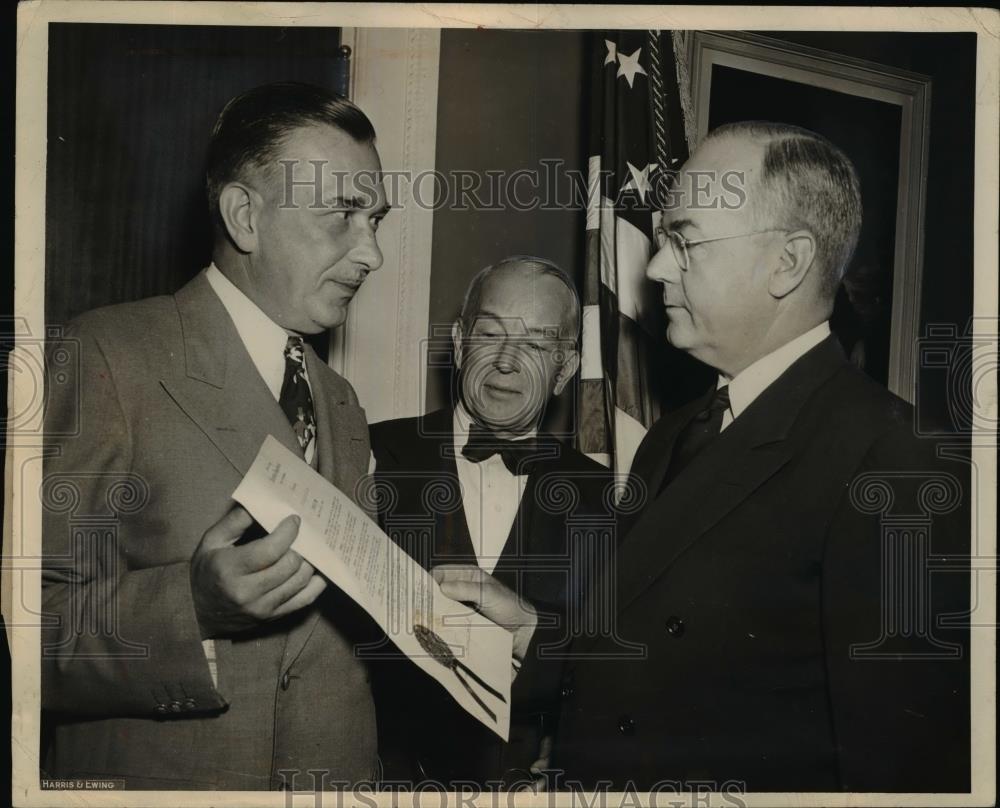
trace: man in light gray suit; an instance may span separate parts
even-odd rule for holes
[[[367,470],[370,453],[366,420],[350,384],[323,364],[302,337],[343,323],[347,305],[368,274],[383,263],[375,232],[387,209],[371,123],[357,107],[332,92],[287,82],[253,89],[229,102],[217,120],[209,148],[207,191],[215,226],[214,263],[175,294],[94,310],[71,323],[65,336],[79,347],[79,383],[51,385],[45,425],[51,451],[45,466],[43,608],[50,617],[42,642],[43,729],[49,738],[41,777],[123,778],[125,788],[210,789],[326,788],[370,779],[377,767],[375,717],[366,668],[352,653],[358,634],[367,628],[357,608],[291,549],[298,523],[291,517],[270,534],[254,533],[251,516],[229,498],[267,435],[273,435],[349,495]],[[94,519],[114,529],[93,530]]]

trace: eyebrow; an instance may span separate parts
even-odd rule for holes
[[[337,197],[324,202],[325,212],[341,211],[345,210],[358,211],[362,211],[367,210],[366,199],[362,197]],[[393,206],[386,202],[376,210],[372,212],[371,216],[385,216],[390,212]]]

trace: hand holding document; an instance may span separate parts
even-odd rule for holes
[[[270,435],[263,443],[252,466],[233,495],[267,531],[273,531],[282,519],[298,513],[302,522],[292,548],[367,611],[399,649],[447,690],[459,705],[507,741],[510,718],[511,633],[444,594],[432,576],[393,542],[350,498]]]
[[[447,597],[472,605],[481,614],[487,617],[494,623],[505,628],[512,634],[513,642],[512,654],[517,661],[523,660],[538,622],[537,612],[530,602],[522,598],[491,575],[474,564],[439,564],[430,571]]]

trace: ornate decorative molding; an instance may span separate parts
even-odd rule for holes
[[[346,324],[332,335],[330,364],[353,383],[370,422],[420,414],[424,411],[423,380],[427,367],[426,344],[428,331],[433,211],[413,203],[412,180],[434,169],[435,161],[440,30],[433,29],[364,29],[342,29],[342,42],[352,47],[351,98],[372,118],[378,137],[377,144],[385,172],[407,172],[400,181],[387,182],[387,191],[394,208],[379,229],[379,243],[385,259],[382,268],[371,275],[353,303]]]
[[[690,151],[696,146],[697,131],[692,96],[692,88],[690,70],[690,42],[693,32],[673,30],[671,34],[681,106],[682,110],[685,136]]]

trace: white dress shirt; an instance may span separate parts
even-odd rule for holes
[[[516,518],[528,475],[514,475],[507,468],[499,453],[477,464],[462,456],[462,450],[468,441],[472,420],[462,404],[458,402],[453,415],[453,438],[457,471],[463,499],[463,507],[470,535],[480,568],[492,575]],[[535,430],[518,437],[529,438],[536,435]]]
[[[786,371],[793,363],[826,338],[830,333],[829,322],[825,321],[753,363],[731,379],[728,383],[730,407],[724,414],[720,431],[725,430],[748,406]],[[717,388],[725,386],[727,382],[720,376],[717,383]]]

